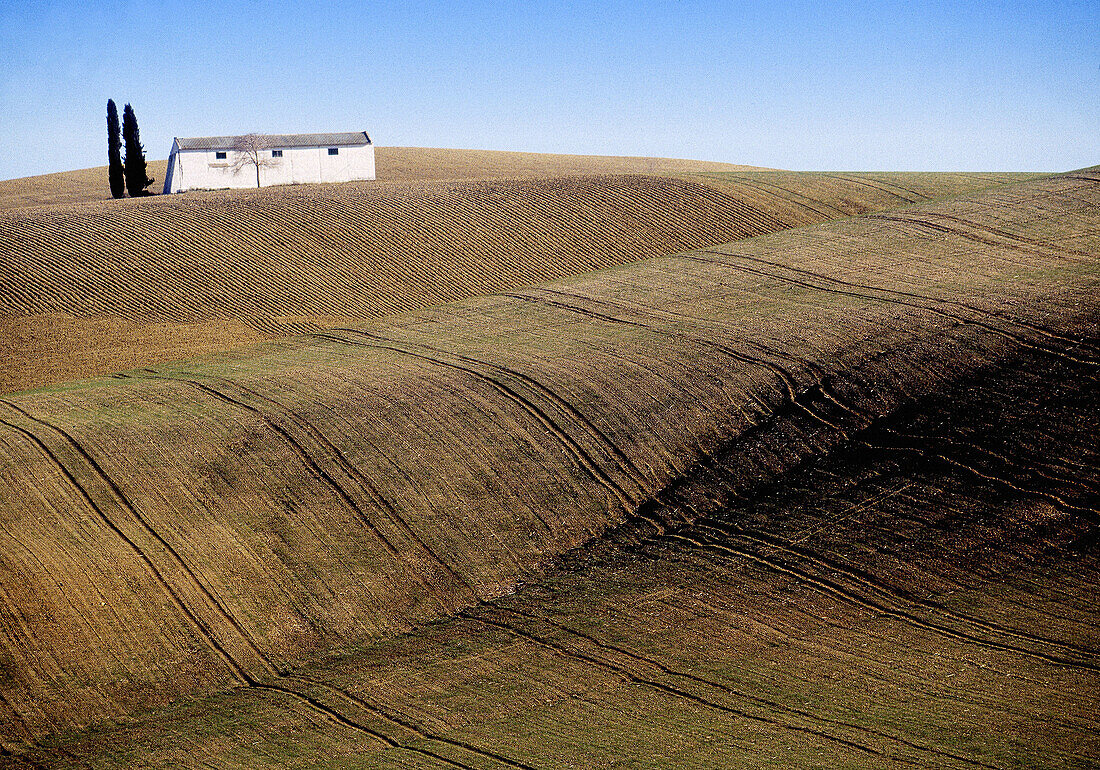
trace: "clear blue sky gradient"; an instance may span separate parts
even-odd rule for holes
[[[4,106],[0,120],[0,179],[106,164],[105,101],[134,104],[148,158],[166,158],[173,136],[368,130],[377,144],[697,158],[795,169],[866,170],[1065,170],[1100,163],[1100,0],[1069,2],[792,2],[474,2],[240,2],[206,5],[178,2],[6,2],[0,8],[0,84]]]

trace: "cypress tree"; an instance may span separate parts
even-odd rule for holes
[[[123,197],[125,193],[124,167],[121,158],[121,148],[120,125],[116,106],[112,99],[108,99],[107,108],[108,168],[109,183],[112,197],[117,199]]]
[[[137,197],[147,195],[146,189],[154,180],[148,177],[144,150],[140,140],[139,130],[135,114],[130,104],[126,104],[124,108],[122,129],[125,146],[125,154],[124,167],[126,187],[131,197]]]

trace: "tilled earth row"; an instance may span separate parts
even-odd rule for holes
[[[817,766],[840,767],[1082,767],[1100,760],[1100,617],[1100,555],[1096,543],[1100,475],[1095,435],[1100,399],[1094,367],[1030,350],[926,395],[850,434],[829,455],[810,459],[765,484],[744,485],[744,451],[768,452],[767,443],[736,444],[684,478],[644,512],[592,544],[569,553],[542,579],[505,598],[461,611],[458,617],[226,696],[186,703],[119,725],[49,742],[24,759],[52,767],[611,767]],[[807,403],[804,430],[831,410],[827,399]]]
[[[732,746],[794,764],[952,763],[1012,766],[1012,754],[1066,764],[1093,751],[1091,728],[1075,710],[1095,688],[1094,575],[1095,478],[1096,272],[1100,178],[1087,171],[876,216],[827,223],[301,337],[222,356],[0,398],[0,553],[6,570],[0,602],[0,714],[7,753],[45,764],[64,764],[67,750],[98,763],[152,761],[167,744],[222,765],[266,763],[351,762],[373,744],[383,753],[360,763],[546,766],[554,755],[585,765],[641,760],[630,745],[646,746],[637,709],[652,709],[651,761],[708,763]],[[940,657],[955,680],[966,663],[1003,673],[975,702],[1005,706],[1009,729],[971,703],[951,712],[945,686],[911,682],[904,697],[888,690],[896,670],[917,677]],[[864,679],[836,664],[837,686],[811,698],[825,663],[778,641],[812,629],[814,643],[869,657]],[[591,542],[599,568],[543,573],[554,557]],[[546,712],[563,737],[549,739],[534,694],[578,710]],[[544,594],[558,585],[575,608],[559,619]],[[803,480],[814,458],[843,465]],[[753,651],[770,651],[758,669],[737,673]],[[453,641],[450,655],[432,647],[435,633]],[[721,635],[734,614],[747,627]],[[689,610],[659,610],[669,596]],[[121,733],[108,723],[138,719]]]

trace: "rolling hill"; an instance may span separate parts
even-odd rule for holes
[[[180,312],[223,313],[257,329],[308,332],[253,347],[0,398],[0,586],[0,730],[10,766],[465,767],[800,765],[1077,766],[1100,759],[1096,693],[1100,689],[1095,418],[1097,412],[1100,174],[1091,169],[898,208],[900,176],[807,176],[804,185],[738,172],[709,181],[635,176],[361,190],[347,185],[318,205],[314,191],[188,197],[194,219],[172,201],[133,201],[106,216],[94,203],[73,212],[6,215],[5,246],[35,265],[30,289],[8,278],[3,293],[20,313],[111,314],[157,322]],[[423,238],[383,263],[407,278],[365,299],[362,287],[387,273],[350,274],[349,233],[371,248],[390,232]],[[370,322],[369,305],[446,275],[501,271],[514,250],[515,281],[466,286],[466,298],[429,293]],[[119,253],[103,246],[121,217],[129,234],[180,226],[184,237],[136,240],[126,266],[87,275]],[[294,289],[243,274],[261,252],[296,260]],[[211,279],[196,262],[175,274],[179,261],[215,252],[235,265]],[[903,186],[916,201],[938,194],[912,178]],[[237,308],[217,292],[238,279]],[[296,226],[315,240],[278,241]],[[381,225],[395,211],[419,224]],[[564,272],[540,274],[540,257]]]
[[[592,156],[433,148],[376,147],[376,157],[379,181],[407,181],[547,177],[582,174],[645,174],[666,175],[678,173],[762,170],[757,167],[715,162],[659,158]],[[47,205],[80,203],[111,200],[106,184],[107,166],[72,171],[0,181],[0,211]],[[167,160],[150,160],[149,174],[162,183],[166,170]],[[155,184],[149,189],[159,193],[159,186]]]
[[[1018,181],[1026,174],[799,174],[787,172],[702,172],[684,176],[685,164],[661,161],[634,164],[666,175],[574,175],[522,178],[549,170],[556,174],[622,166],[624,159],[551,158],[518,154],[458,154],[449,167],[439,150],[408,165],[407,175],[425,174],[437,159],[443,169],[483,175],[483,179],[299,186],[15,209],[0,214],[0,392],[10,392],[213,352],[270,339],[417,309],[652,257]]]

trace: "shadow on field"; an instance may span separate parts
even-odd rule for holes
[[[32,759],[44,766],[259,767],[629,767],[808,766],[1078,767],[1100,760],[1100,618],[1100,561],[1096,538],[1100,473],[1095,439],[1100,403],[1095,366],[1033,349],[908,401],[888,417],[859,423],[828,383],[787,417],[793,432],[834,433],[835,449],[797,464],[763,484],[746,483],[744,452],[768,452],[766,444],[731,446],[659,496],[659,502],[594,543],[566,554],[543,580],[450,619],[289,676],[300,696],[255,688],[170,707],[130,723],[48,742]]]

